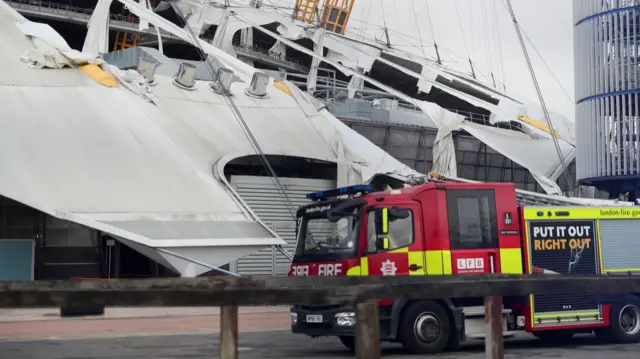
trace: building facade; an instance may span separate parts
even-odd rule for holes
[[[640,196],[640,117],[638,113],[640,98],[639,73],[640,59],[638,47],[640,38],[640,0],[574,0],[574,45],[576,112],[577,178],[580,184],[594,186],[609,193],[611,199],[628,193],[630,201]]]

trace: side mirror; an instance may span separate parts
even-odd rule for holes
[[[389,225],[389,208],[375,208],[376,245],[376,250],[387,250],[389,247],[388,229]]]
[[[330,210],[326,212],[326,217],[329,222],[334,223],[338,221],[341,217],[340,216],[335,214],[334,210]]]
[[[389,214],[391,216],[391,220],[408,218],[410,215],[410,210],[394,206],[390,209]]]

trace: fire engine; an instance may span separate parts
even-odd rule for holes
[[[370,276],[431,275],[467,275],[483,273],[524,274],[551,273],[561,275],[627,275],[640,272],[640,206],[613,206],[557,205],[575,202],[527,201],[512,183],[471,183],[444,181],[430,182],[403,188],[375,192],[370,185],[360,185],[307,194],[312,201],[297,210],[297,245],[289,276]],[[534,295],[503,298],[503,329],[505,337],[513,336],[521,330],[547,341],[567,341],[577,333],[592,333],[611,342],[635,342],[640,340],[640,299],[637,292],[616,295]],[[444,298],[436,300],[379,301],[381,341],[400,342],[409,353],[435,353],[459,348],[461,344],[472,339],[482,339],[484,335],[483,298]],[[355,317],[353,306],[317,306],[295,305],[291,308],[291,332],[315,337],[336,336],[349,350],[354,348]]]

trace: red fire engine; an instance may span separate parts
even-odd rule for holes
[[[464,275],[478,273],[531,274],[541,272],[565,275],[627,274],[640,272],[640,211],[639,207],[521,206],[517,203],[516,188],[512,183],[470,183],[432,182],[405,188],[374,192],[371,186],[351,186],[307,195],[313,202],[298,209],[298,243],[289,274],[297,276],[333,276]],[[535,295],[504,298],[504,336],[513,336],[519,331],[530,332],[542,340],[567,341],[578,332],[594,332],[597,336],[613,342],[634,342],[640,340],[640,299],[637,292],[610,296],[576,295]],[[438,300],[384,301],[379,303],[381,340],[399,342],[411,353],[436,353],[447,349],[456,349],[467,340],[484,338],[483,298],[443,298]],[[324,307],[293,305],[291,332],[314,336],[337,336],[346,347],[354,349],[355,318],[353,307],[334,306]]]

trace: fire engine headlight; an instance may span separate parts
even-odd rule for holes
[[[291,323],[292,325],[296,325],[297,323],[297,313],[291,313]]]
[[[335,318],[337,326],[354,326],[356,321],[355,318],[355,313],[353,312],[345,312],[341,313],[336,313]]]

